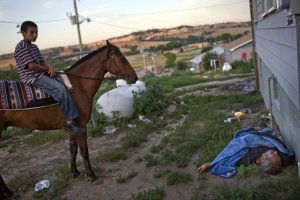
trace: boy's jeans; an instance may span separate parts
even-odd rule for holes
[[[72,120],[79,116],[77,108],[73,101],[72,97],[71,96],[65,86],[59,82],[54,78],[49,77],[45,75],[43,75],[35,82],[35,86],[47,92],[54,100],[58,102],[59,106],[62,111],[63,115],[65,121],[70,120]]]

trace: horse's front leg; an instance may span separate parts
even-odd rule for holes
[[[71,134],[70,137],[70,145],[71,161],[70,166],[72,175],[74,176],[72,177],[77,177],[81,174],[80,173],[77,168],[76,163],[76,159],[78,146],[77,139],[74,134]]]
[[[78,142],[80,150],[80,152],[81,156],[82,156],[86,171],[86,175],[88,176],[94,181],[98,178],[94,173],[91,167],[90,161],[89,159],[89,155],[87,141],[87,136],[86,134],[78,137]]]
[[[3,180],[1,174],[0,177],[0,199],[5,199],[13,195],[13,192],[9,190],[7,186]]]

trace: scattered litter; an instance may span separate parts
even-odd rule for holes
[[[240,111],[246,114],[248,114],[252,113],[251,109],[249,108],[244,108],[246,109],[243,109]]]
[[[271,114],[270,113],[267,115],[262,115],[261,117],[262,119],[271,120]]]
[[[136,124],[128,124],[128,128],[136,128]]]
[[[43,181],[38,181],[40,182],[36,183],[34,190],[35,191],[37,192],[38,191],[49,188],[50,184],[49,180],[41,180]]]
[[[139,115],[139,119],[145,123],[148,124],[152,123],[152,121],[148,119],[144,116],[143,115]]]
[[[243,91],[243,93],[247,94],[251,94],[255,92],[256,90],[256,88],[254,84],[250,84],[249,86],[245,86],[242,91]]]
[[[183,101],[181,101],[180,103],[181,105],[185,105],[187,104]]]
[[[230,118],[226,118],[228,119],[224,120],[224,123],[235,123],[240,121],[240,118],[238,117],[232,117]]]
[[[102,133],[105,135],[113,134],[114,133],[118,130],[117,127],[113,126],[115,125],[109,125],[111,126],[107,126],[102,129]]]
[[[237,117],[241,119],[244,119],[246,115],[244,112],[235,112],[233,113],[234,117]]]

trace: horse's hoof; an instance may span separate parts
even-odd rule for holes
[[[96,179],[95,177],[93,181],[92,179],[92,183],[96,185],[100,185],[104,183],[102,182],[104,182],[102,178],[96,177]]]
[[[72,172],[72,176],[73,178],[77,178],[80,174],[80,172],[78,171],[74,172]]]
[[[99,180],[99,177],[95,175],[91,176],[90,177],[91,182],[95,182],[95,181]]]

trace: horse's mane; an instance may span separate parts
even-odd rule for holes
[[[89,59],[97,53],[103,50],[104,48],[105,50],[107,46],[102,46],[104,47],[99,48],[92,52],[88,54],[73,64],[67,69],[64,71],[67,71],[79,65]]]

